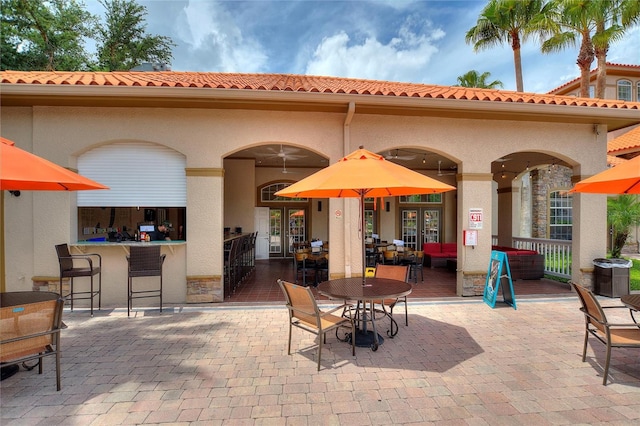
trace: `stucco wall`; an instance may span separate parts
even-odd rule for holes
[[[331,164],[360,145],[372,151],[381,152],[398,147],[422,149],[444,154],[458,164],[458,193],[445,195],[445,241],[459,241],[460,231],[468,227],[466,211],[471,207],[482,207],[488,218],[492,217],[492,189],[490,167],[492,161],[518,151],[539,151],[554,155],[574,165],[574,175],[593,174],[602,170],[606,145],[606,134],[594,135],[592,125],[441,118],[409,116],[355,115],[348,130],[350,146],[344,147],[344,115],[339,113],[142,108],[2,107],[2,136],[10,138],[26,149],[64,166],[74,167],[76,156],[98,145],[123,140],[139,140],[162,144],[186,155],[187,168],[210,171],[206,176],[187,176],[187,222],[190,230],[199,229],[198,236],[190,234],[184,260],[186,275],[221,277],[222,273],[222,230],[225,225],[252,228],[256,185],[264,179],[257,170],[246,177],[247,165],[242,165],[241,184],[231,186],[233,192],[246,190],[240,210],[229,210],[241,216],[232,220],[224,214],[229,203],[225,179],[238,180],[238,171],[222,163],[224,156],[248,146],[277,141],[289,141],[297,146],[309,148],[327,157]],[[56,243],[76,240],[76,216],[75,193],[32,193],[13,200],[5,193],[6,282],[8,291],[29,289],[32,275],[57,275],[58,266],[53,247]],[[331,276],[357,274],[361,267],[358,227],[358,203],[354,200],[328,200],[327,237],[331,242]],[[605,215],[604,197],[577,195],[575,205],[579,228],[600,227]],[[486,270],[491,234],[491,219],[486,219],[486,225],[480,234],[481,243],[476,250],[465,249],[463,268],[473,272]],[[581,236],[577,264],[586,267],[595,254],[602,254],[606,241],[600,233],[591,231]],[[382,238],[390,240],[396,237],[395,203],[392,199],[391,212],[381,211]],[[105,271],[106,285],[123,286],[122,282],[110,277]],[[589,199],[589,216],[580,216],[578,212],[586,203]],[[334,214],[338,209],[343,213],[338,217]]]

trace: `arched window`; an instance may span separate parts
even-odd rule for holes
[[[632,101],[632,85],[630,81],[626,80],[619,80],[617,83],[617,100]]]
[[[549,239],[572,240],[572,196],[565,190],[557,190],[549,192]]]
[[[275,193],[291,185],[291,182],[279,182],[266,185],[260,189],[260,200],[262,203],[279,202],[308,202],[308,198],[290,198],[286,197],[276,196]]]

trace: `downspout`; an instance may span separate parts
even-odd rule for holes
[[[352,275],[352,257],[351,252],[352,248],[351,215],[351,209],[346,209],[346,207],[348,200],[344,198],[343,203],[344,214],[343,215],[344,225],[343,223],[344,241],[345,265],[345,277],[349,279]],[[343,156],[345,156],[351,152],[350,133],[350,125],[355,112],[355,102],[351,101],[348,105],[348,109],[343,126]]]

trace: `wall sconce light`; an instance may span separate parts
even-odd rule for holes
[[[529,168],[529,164],[530,165],[529,161],[527,161],[526,169],[528,172]]]
[[[422,164],[426,164],[426,154],[423,155]]]
[[[502,179],[506,178],[506,173],[503,171],[501,175],[501,178],[504,178]]]
[[[20,197],[21,193],[19,190],[10,190],[9,193],[14,196],[16,197]]]
[[[322,210],[322,201],[318,201],[317,206],[318,213],[319,212],[323,211]]]

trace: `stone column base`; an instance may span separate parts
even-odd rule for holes
[[[473,296],[482,296],[484,293],[484,289],[487,275],[486,271],[481,272],[475,271],[463,271],[463,292],[462,296],[466,297]]]
[[[579,283],[578,284],[584,287],[593,291],[595,290],[595,268],[581,268],[580,271]]]
[[[220,302],[224,301],[223,286],[221,276],[211,275],[213,276],[187,276],[187,286],[186,303],[203,303]]]
[[[33,276],[32,279],[32,291],[45,291],[52,292],[60,294],[59,284],[60,282],[60,277],[44,276]],[[63,278],[62,282],[63,292],[62,294],[68,294],[70,291],[70,282],[69,278]]]

